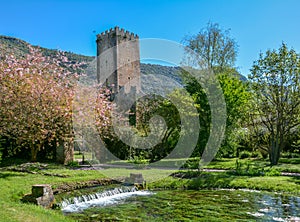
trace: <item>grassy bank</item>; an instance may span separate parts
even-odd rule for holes
[[[271,167],[282,172],[289,172],[300,173],[300,158],[290,158],[292,159],[286,158],[281,158],[279,161],[278,165]],[[220,169],[227,169],[231,170],[236,169],[236,158],[222,158],[224,159],[220,159],[213,161],[204,168],[206,168],[211,169],[209,168]],[[245,165],[249,164],[254,167],[264,168],[266,170],[270,169],[269,162],[265,160],[259,159],[240,159],[238,160],[241,164]]]
[[[195,190],[206,189],[216,189],[220,188],[237,189],[248,189],[269,191],[280,192],[284,192],[291,193],[296,195],[300,195],[300,177],[278,176],[240,176],[229,174],[225,172],[220,172],[216,173],[210,172],[204,172],[197,176],[193,175],[193,178],[183,178],[186,177],[190,177],[190,174],[194,174],[196,173],[182,172],[177,173],[179,177],[168,177],[163,179],[149,184],[149,189],[191,189]]]
[[[44,175],[0,170],[0,182],[1,186],[0,193],[0,214],[1,216],[0,221],[7,222],[23,221],[26,222],[36,222],[41,221],[45,222],[68,221],[73,221],[69,219],[62,215],[60,211],[50,210],[46,210],[40,207],[30,204],[21,203],[21,199],[25,193],[26,194],[31,193],[31,188],[33,184],[51,184],[55,188],[63,184],[68,183],[76,183],[82,181],[86,181],[91,180],[97,178],[103,178],[103,175],[97,171],[77,171],[69,170],[61,167],[57,167],[52,169],[46,170],[42,173],[48,172],[49,174],[54,172],[57,174],[65,175],[67,177],[49,176]]]
[[[116,178],[121,178],[125,175],[129,176],[130,173],[142,173],[148,182],[148,188],[153,189],[191,189],[196,190],[218,188],[242,188],[282,192],[288,192],[296,195],[300,195],[300,177],[280,176],[246,176],[236,175],[231,172],[208,172],[186,171],[180,171],[174,174],[171,170],[147,169],[124,169],[88,170],[73,170],[63,166],[50,164],[45,167],[42,164],[32,168],[27,172],[16,172],[14,168],[0,168],[0,182],[1,186],[0,193],[0,214],[1,216],[0,221],[6,222],[21,221],[32,222],[41,221],[45,222],[60,221],[74,221],[70,218],[66,218],[59,210],[46,210],[40,207],[30,204],[22,203],[21,198],[26,194],[31,193],[31,186],[34,184],[51,184],[54,189],[67,184],[78,186],[83,182],[107,177]],[[222,169],[227,169],[234,166],[236,160],[224,160],[222,161],[216,161],[211,164]],[[293,166],[297,171],[299,164],[283,163]],[[173,173],[173,176],[166,175]]]

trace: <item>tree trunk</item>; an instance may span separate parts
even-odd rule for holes
[[[32,162],[36,162],[37,160],[37,155],[38,151],[37,146],[36,148],[34,144],[32,145],[31,146],[31,160]]]
[[[269,158],[271,166],[277,165],[279,160],[280,154],[280,147],[279,142],[277,137],[276,139],[272,139],[271,144],[271,146],[269,152]]]

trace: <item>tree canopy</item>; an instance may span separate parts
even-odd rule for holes
[[[257,126],[261,126],[262,130],[266,132],[269,143],[268,150],[270,161],[272,165],[276,165],[280,157],[280,154],[284,147],[288,134],[300,124],[299,118],[300,110],[300,56],[293,49],[289,49],[286,44],[282,43],[281,47],[277,50],[267,50],[265,54],[261,53],[259,59],[254,62],[249,78],[251,82],[251,88],[254,94],[253,99],[253,104],[251,108],[252,112],[253,120]]]

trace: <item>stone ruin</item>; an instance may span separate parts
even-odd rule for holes
[[[41,206],[45,208],[52,208],[52,207],[55,202],[55,200],[54,195],[52,190],[51,185],[45,184],[38,184],[32,186],[32,193],[24,196],[22,200],[24,202],[28,202],[33,203],[37,205]]]

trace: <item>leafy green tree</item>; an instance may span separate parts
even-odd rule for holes
[[[238,133],[240,129],[244,127],[245,124],[243,122],[247,115],[245,111],[248,105],[251,95],[248,89],[248,84],[240,80],[238,74],[235,69],[228,69],[218,74],[217,78],[221,86],[225,100],[226,106],[226,115],[227,113],[226,124],[225,139],[223,143],[223,147],[220,150],[219,154],[223,155],[230,154],[232,157],[235,153],[238,155],[239,142]]]
[[[196,67],[200,69],[198,78],[190,77],[188,73],[182,72],[184,77],[185,87],[192,96],[199,112],[199,119],[201,127],[197,150],[196,148],[194,155],[201,153],[205,147],[210,134],[211,126],[211,112],[207,94],[209,86],[216,83],[210,79],[211,73],[215,74],[223,93],[225,99],[227,112],[227,117],[225,137],[222,147],[219,151],[219,156],[231,154],[233,155],[237,148],[235,132],[240,125],[244,114],[243,110],[248,100],[247,84],[239,79],[241,76],[235,68],[233,68],[236,59],[238,46],[234,39],[230,37],[229,30],[222,30],[217,23],[208,23],[206,27],[197,34],[192,36],[186,37],[184,41],[186,46],[186,65]]]
[[[237,150],[238,142],[236,136],[237,136],[236,132],[243,126],[242,120],[246,117],[245,108],[249,100],[250,94],[248,90],[248,86],[246,82],[241,81],[237,72],[234,68],[228,68],[222,72],[217,74],[217,80],[219,81],[221,89],[223,93],[226,105],[226,124],[225,137],[221,148],[218,153],[218,156],[230,155],[234,155]],[[207,141],[210,134],[211,124],[211,107],[210,107],[207,95],[207,90],[202,86],[205,84],[201,84],[193,78],[190,78],[186,83],[185,87],[192,96],[196,105],[197,109],[199,113],[199,121],[201,126],[197,149],[193,155],[198,155],[202,153]],[[206,84],[210,84],[207,81]]]
[[[276,165],[280,157],[280,153],[284,148],[287,137],[291,130],[295,129],[300,123],[299,119],[300,109],[300,56],[292,49],[288,49],[287,45],[283,43],[278,50],[270,50],[266,51],[265,55],[261,53],[259,59],[254,62],[249,78],[251,82],[251,87],[254,93],[252,109],[252,113],[254,124],[259,125],[267,134],[269,143],[268,148],[269,157],[271,165]]]

